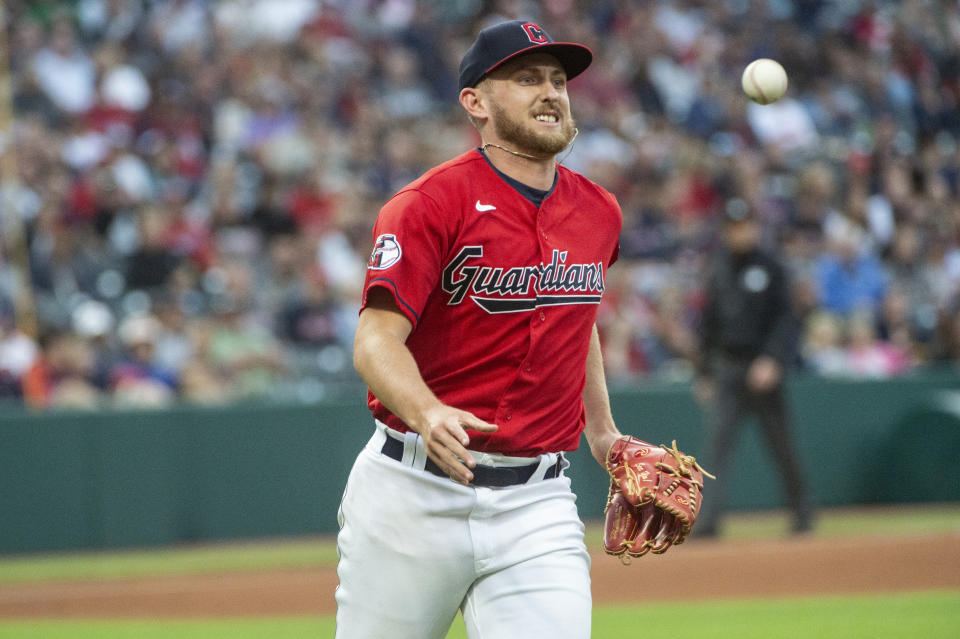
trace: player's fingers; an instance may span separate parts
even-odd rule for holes
[[[469,437],[461,424],[462,420],[459,415],[445,421],[438,427],[433,429],[431,440],[437,447],[435,453],[440,454],[443,448],[451,450],[454,455],[471,467],[476,464],[466,447],[469,443]]]
[[[453,480],[466,486],[473,478],[473,474],[463,461],[459,459],[448,451],[444,454],[438,455],[435,460],[443,471]]]
[[[481,432],[495,432],[498,428],[498,426],[480,419],[470,413],[464,412],[460,418],[460,423],[467,428]]]
[[[465,447],[460,443],[455,435],[448,431],[444,430],[440,432],[435,432],[427,449],[428,455],[455,481],[466,484],[473,479],[473,475],[469,468],[475,466],[475,462]]]
[[[450,433],[457,442],[454,444],[446,444],[463,460],[472,468],[475,464],[472,455],[471,456],[465,447],[469,445],[470,439],[466,429],[471,429],[484,432],[492,432],[496,430],[497,426],[486,422],[465,411],[461,411],[454,422],[449,422],[445,424],[446,428],[446,432]]]
[[[476,464],[475,460],[466,446],[469,442],[469,438],[463,429],[458,428],[459,433],[455,434],[451,433],[443,439],[442,443],[446,449],[450,451],[457,460],[460,461],[469,468],[473,468]]]

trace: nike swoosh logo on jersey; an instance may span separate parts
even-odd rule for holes
[[[476,210],[480,212],[485,212],[495,210],[496,206],[489,204],[481,204],[479,200],[477,200],[475,206]]]

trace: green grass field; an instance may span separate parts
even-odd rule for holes
[[[258,543],[228,543],[167,549],[69,553],[18,557],[0,558],[0,584],[16,582],[49,580],[98,579],[167,575],[189,575],[286,568],[296,566],[335,566],[337,559],[335,543],[332,538],[304,540],[274,540]]]
[[[600,639],[631,636],[673,637],[681,634],[702,639],[767,639],[774,637],[781,639],[817,638],[822,639],[953,639],[960,623],[960,592],[927,592],[890,596],[806,598],[693,603],[677,603],[622,607],[599,607],[595,610],[593,636]],[[333,637],[334,619],[327,617],[285,618],[194,621],[35,621],[0,623],[0,639],[202,639],[291,639]],[[465,639],[462,622],[458,619],[447,639]]]
[[[739,639],[763,638],[874,639],[955,637],[960,626],[960,591],[928,591],[894,595],[834,596],[754,600],[700,601],[595,608],[593,637],[662,636],[690,635],[702,639],[735,637]],[[270,541],[265,543],[235,543],[153,550],[68,553],[0,558],[0,583],[55,580],[107,580],[112,578],[180,574],[211,574],[232,571],[279,569],[292,566],[333,566],[337,558],[331,538]],[[333,637],[333,617],[285,617],[275,618],[188,620],[0,620],[0,639],[154,639],[175,637],[184,639]],[[822,513],[814,531],[818,536],[879,535],[884,537],[960,531],[960,503],[925,507],[839,509]],[[789,521],[782,512],[734,515],[727,522],[722,534],[729,539],[772,538],[785,533]],[[458,618],[447,639],[465,639],[462,621]],[[595,525],[588,530],[587,544],[596,547],[601,534]]]

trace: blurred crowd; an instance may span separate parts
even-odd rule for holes
[[[707,259],[718,242],[719,211],[733,197],[749,202],[762,223],[764,242],[776,248],[791,270],[797,314],[796,366],[820,375],[883,378],[938,365],[960,367],[960,2],[953,0],[164,0],[42,0],[5,3],[14,128],[6,132],[4,181],[0,283],[0,394],[36,407],[158,406],[180,401],[213,403],[253,398],[316,400],[354,379],[350,350],[373,220],[385,199],[421,172],[477,144],[476,134],[456,101],[456,66],[479,28],[503,19],[534,19],[557,39],[589,43],[596,54],[592,70],[569,85],[580,134],[564,163],[607,187],[620,200],[625,218],[619,263],[611,270],[599,320],[611,384],[690,377]],[[740,90],[740,72],[758,56],[781,60],[791,78],[787,97],[770,106],[749,104]],[[24,311],[22,286],[31,289],[35,321]]]

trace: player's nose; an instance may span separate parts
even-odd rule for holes
[[[557,85],[549,80],[541,83],[541,98],[545,101],[553,102],[559,100],[561,94]]]

